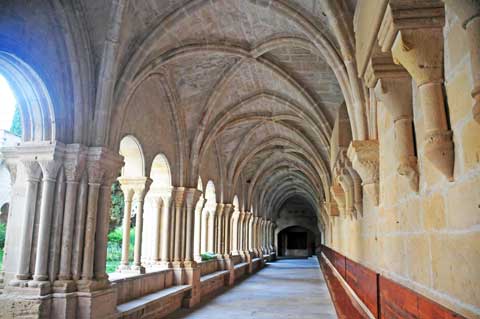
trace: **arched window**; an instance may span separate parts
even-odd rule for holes
[[[216,195],[214,183],[209,180],[205,189],[205,197],[206,201],[203,211],[202,217],[205,222],[201,232],[201,252],[214,252],[215,242],[215,235],[214,237],[215,229],[215,222],[216,199]]]
[[[166,214],[169,206],[172,188],[172,181],[170,167],[167,157],[163,154],[159,154],[153,159],[150,175],[152,182],[149,191],[146,196],[145,205],[144,224],[142,246],[142,259],[144,264],[152,266],[160,264],[161,248],[162,217]]]
[[[112,185],[112,201],[107,251],[107,272],[110,273],[114,272],[118,269],[128,269],[131,261],[133,261],[135,236],[133,227],[136,219],[132,219],[138,209],[138,201],[134,201],[135,192],[141,189],[141,185],[145,186],[146,180],[144,176],[145,172],[144,156],[140,142],[133,135],[127,135],[120,142],[119,152],[124,158],[124,166],[122,167],[119,180]]]

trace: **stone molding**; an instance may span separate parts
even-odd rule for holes
[[[379,148],[378,141],[372,140],[366,140],[364,141],[352,141],[347,151],[347,155],[351,162],[353,167],[358,173],[362,181],[362,185],[367,193],[372,199],[376,206],[379,202]]]

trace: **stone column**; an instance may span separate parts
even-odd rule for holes
[[[379,31],[379,41],[383,52],[391,51],[394,60],[406,69],[415,81],[418,87],[423,116],[424,136],[424,155],[433,165],[439,171],[449,180],[453,180],[453,170],[454,154],[452,134],[448,127],[445,105],[443,71],[443,36],[444,12],[439,10],[443,2],[433,1],[427,7],[423,2],[413,3],[407,1],[399,3],[395,8],[388,7]]]
[[[181,187],[175,187],[172,192],[173,202],[173,209],[175,219],[174,226],[174,263],[176,268],[182,266],[182,258],[181,254],[183,242],[182,240],[183,216],[183,206],[184,202],[185,188]]]
[[[128,182],[128,179],[120,178],[119,180],[124,197],[124,211],[122,225],[123,234],[122,239],[122,250],[121,263],[117,271],[121,272],[130,269],[129,264],[129,256],[130,234],[131,217],[132,209],[132,201],[134,193],[134,190]]]
[[[87,205],[88,189],[88,179],[87,174],[84,174],[80,182],[78,195],[77,200],[76,213],[74,227],[73,246],[71,264],[71,271],[73,280],[79,280],[81,277],[81,272],[83,257],[83,250],[85,231],[85,225]]]
[[[98,207],[95,243],[94,266],[94,272],[97,283],[97,289],[107,288],[109,285],[108,276],[106,272],[108,237],[109,222],[111,203],[111,188],[113,183],[116,179],[123,163],[121,157],[117,155],[116,161],[115,165],[105,165],[105,173],[99,194],[99,203]]]
[[[41,168],[37,162],[28,160],[29,161],[20,161],[25,170],[26,176],[26,184],[24,216],[21,232],[19,251],[18,269],[16,275],[16,279],[19,281],[12,281],[11,284],[15,286],[20,285],[20,281],[28,280],[31,276],[30,271],[30,260],[32,245],[33,228],[36,208],[38,185],[41,172]]]
[[[63,162],[59,160],[47,160],[45,161],[40,161],[39,163],[42,169],[43,176],[42,179],[42,192],[40,210],[37,244],[37,250],[35,262],[35,271],[33,277],[33,281],[29,283],[29,286],[36,287],[41,284],[49,284],[48,279],[48,265],[50,238],[50,232],[52,220],[54,196],[57,173]]]
[[[134,188],[134,195],[133,200],[136,205],[136,219],[135,232],[134,255],[134,260],[133,269],[134,271],[142,274],[145,273],[145,269],[141,263],[141,253],[143,230],[143,218],[144,204],[145,196],[148,191],[150,185],[152,181],[150,178],[141,178],[138,184]]]
[[[160,236],[161,228],[162,208],[165,203],[160,196],[157,196],[152,199],[154,203],[154,217],[153,234],[152,238],[153,242],[152,245],[152,249],[151,262],[158,265],[160,261]]]
[[[72,275],[71,266],[73,247],[73,239],[75,227],[75,218],[77,214],[77,201],[79,190],[80,179],[84,172],[86,160],[86,148],[78,144],[67,145],[67,147],[64,164],[64,168],[66,177],[66,187],[63,226],[60,253],[60,266],[58,278],[59,282],[54,285],[59,286],[63,286],[65,283],[65,290],[70,291]]]
[[[190,265],[194,265],[194,235],[195,209],[202,192],[194,188],[187,188],[185,192],[186,212],[186,233],[185,240],[186,238],[185,249],[185,260],[183,261],[190,263]]]
[[[90,282],[93,278],[93,269],[95,241],[96,225],[98,202],[100,188],[103,178],[104,172],[101,168],[101,164],[96,161],[87,163],[88,171],[88,188],[87,211],[85,229],[82,269],[81,279],[80,283],[82,287],[81,290],[84,288],[88,290],[90,285]]]
[[[172,240],[172,235],[170,230],[172,229],[171,206],[171,197],[170,195],[167,197],[165,197],[163,205],[162,219],[161,228],[162,226],[161,237],[161,262],[165,267],[170,268],[171,266],[171,257],[170,244]]]
[[[206,246],[208,251],[213,253],[216,252],[216,245],[215,241],[216,233],[216,220],[215,211],[209,211],[208,214],[208,219],[207,242],[207,246]]]
[[[248,249],[250,253],[255,253],[254,246],[254,218],[251,212],[247,212],[248,216]]]
[[[228,203],[224,205],[223,215],[224,219],[223,242],[223,252],[224,256],[229,256],[231,253],[231,218],[232,212],[234,208],[233,204]]]
[[[208,251],[208,239],[209,219],[209,215],[210,215],[209,211],[207,211],[206,207],[204,207],[201,212],[201,236],[200,240],[201,242],[200,251],[199,255]],[[204,202],[204,206],[207,201],[205,198]]]
[[[216,229],[215,242],[216,246],[215,251],[218,254],[222,254],[223,250],[223,223],[224,219],[223,216],[224,208],[224,204],[220,203],[217,203],[216,212],[215,211],[216,223]]]
[[[194,260],[201,260],[201,253],[205,251],[204,247],[205,247],[203,242],[205,238],[204,227],[205,229],[206,220],[204,217],[205,214],[203,213],[205,206],[207,200],[203,196],[198,202],[195,211],[194,231],[195,235],[194,242]]]
[[[367,85],[371,87],[375,87],[375,94],[392,116],[394,122],[395,140],[395,152],[397,163],[397,170],[398,174],[408,179],[410,187],[414,191],[418,192],[418,172],[414,141],[411,78],[406,70],[398,65],[394,64],[392,56],[388,53],[385,54],[377,53],[372,56],[371,61],[366,71]]]

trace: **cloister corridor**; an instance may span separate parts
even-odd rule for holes
[[[0,319],[310,318],[369,319],[480,319],[480,0],[0,0]]]
[[[319,265],[315,257],[307,259],[282,259],[271,263],[254,275],[244,280],[237,286],[218,296],[198,309],[189,310],[185,309],[177,312],[168,317],[174,319],[186,318],[193,319],[253,318],[276,319],[280,318],[325,319],[333,319],[337,317],[327,286],[320,270]]]

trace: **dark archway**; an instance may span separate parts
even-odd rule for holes
[[[315,235],[309,229],[299,226],[292,226],[284,229],[278,233],[278,256],[283,257],[290,257],[294,258],[299,257],[307,257],[312,256],[315,252],[316,243],[315,240]]]

